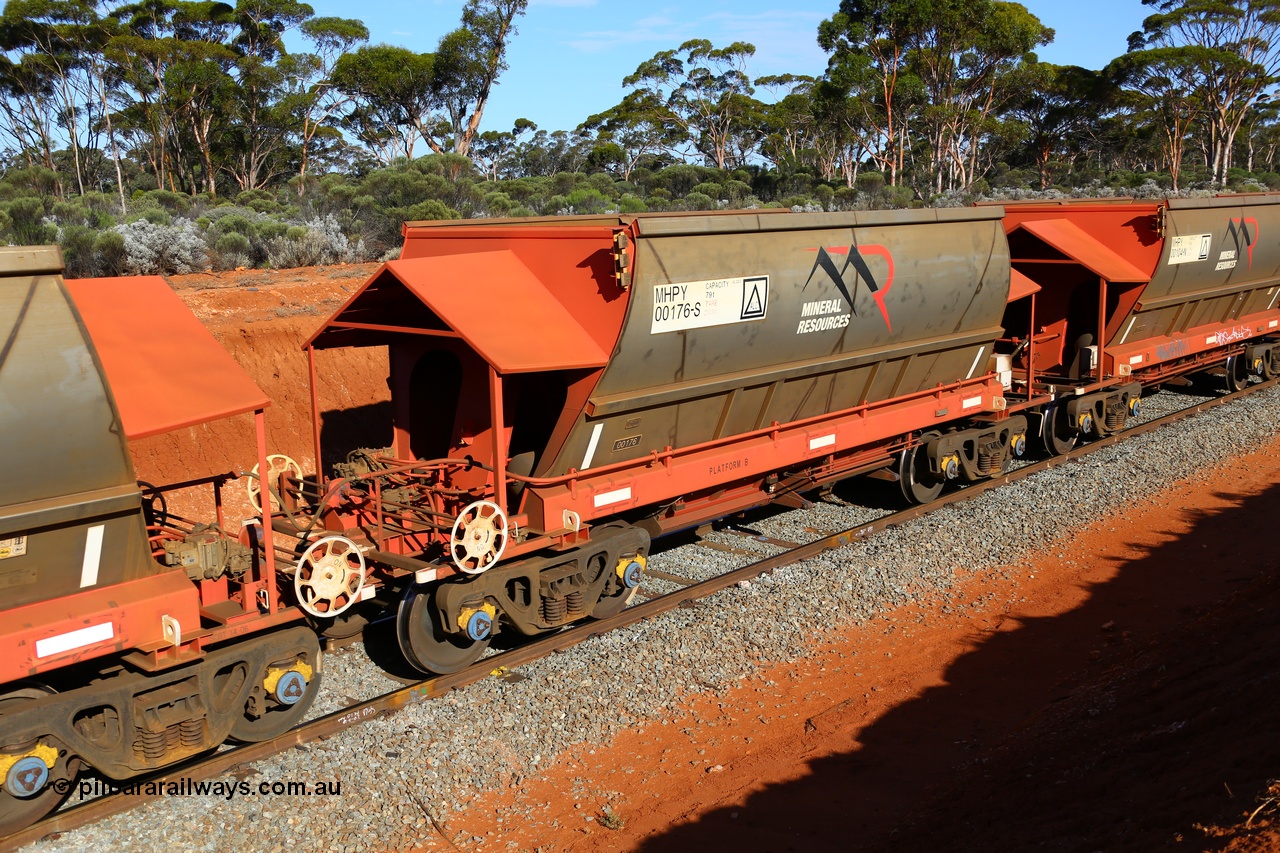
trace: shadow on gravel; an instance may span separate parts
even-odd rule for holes
[[[948,665],[944,686],[932,688],[857,729],[863,694],[849,689],[850,702],[805,721],[778,721],[792,728],[796,755],[810,754],[807,777],[750,795],[744,805],[729,806],[650,838],[639,849],[647,851],[1026,850],[1080,850],[1221,849],[1236,830],[1200,829],[1199,824],[1242,824],[1271,777],[1280,776],[1280,668],[1280,583],[1274,533],[1280,488],[1274,487],[1219,512],[1203,513],[1169,508],[1169,528],[1184,525],[1189,532],[1135,560],[1114,562],[1115,577],[1092,587],[1087,602],[1058,616],[1007,620],[993,632],[972,637],[975,647]],[[844,741],[848,751],[833,755],[823,753]]]
[[[1160,386],[1158,390],[1150,393],[1168,393],[1182,396],[1201,397],[1219,397],[1225,395],[1227,391],[1224,378],[1222,374],[1215,375],[1201,374],[1190,378],[1187,384],[1178,384],[1170,382]]]

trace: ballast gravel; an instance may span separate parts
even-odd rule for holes
[[[498,824],[490,837],[458,834],[446,822],[477,792],[522,783],[567,750],[607,750],[613,735],[622,730],[668,724],[693,694],[723,691],[768,664],[795,659],[822,637],[819,625],[854,625],[910,601],[929,602],[956,582],[957,572],[1015,579],[1026,570],[1027,556],[1069,536],[1074,528],[1117,512],[1230,457],[1254,451],[1280,431],[1279,387],[1127,441],[872,537],[751,581],[630,628],[617,630],[520,669],[521,680],[494,678],[351,728],[330,739],[291,750],[220,779],[236,793],[171,796],[28,848],[43,851],[145,850],[262,851],[393,849],[421,845],[482,850],[509,849]],[[820,502],[808,509],[762,515],[745,523],[746,531],[716,530],[707,539],[718,547],[684,544],[661,551],[651,559],[652,568],[693,579],[709,577],[781,550],[759,537],[796,542],[862,524],[889,511],[887,506],[869,507]],[[392,689],[396,684],[363,659],[358,647],[329,658],[316,714]],[[1201,398],[1163,393],[1147,400],[1143,420],[1192,404]],[[340,794],[270,794],[273,783],[339,784]],[[657,592],[672,586],[649,578],[644,586]]]

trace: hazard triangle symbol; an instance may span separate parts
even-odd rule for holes
[[[757,278],[744,281],[744,302],[741,316],[742,320],[763,318],[766,312],[765,307],[767,300],[767,278]]]

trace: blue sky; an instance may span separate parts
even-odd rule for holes
[[[838,8],[839,0],[710,0],[680,4],[611,2],[607,0],[530,0],[528,12],[518,23],[519,32],[509,48],[509,69],[501,78],[484,115],[483,129],[510,130],[515,119],[526,117],[546,130],[571,129],[589,116],[620,102],[624,92],[620,81],[658,51],[675,48],[689,38],[707,38],[717,46],[745,40],[758,48],[747,70],[752,77],[783,73],[820,75],[827,59],[816,43],[816,26]],[[1152,10],[1136,0],[1024,0],[1024,4],[1057,34],[1053,43],[1039,51],[1041,60],[1099,68],[1126,50],[1127,38]],[[371,29],[371,41],[399,45],[421,52],[433,51],[441,34],[458,26],[463,0],[392,0],[363,4],[345,0],[309,0],[317,15],[359,18]]]

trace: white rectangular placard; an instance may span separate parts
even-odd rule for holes
[[[42,658],[80,648],[114,638],[114,626],[112,622],[107,622],[42,639],[36,642],[36,654],[38,658]]]
[[[651,335],[765,319],[768,302],[769,276],[753,276],[655,285],[653,289],[653,307]]]
[[[1210,253],[1212,238],[1212,234],[1204,234],[1200,235],[1186,235],[1174,237],[1170,240],[1170,250],[1167,264],[1174,265],[1206,260]]]

